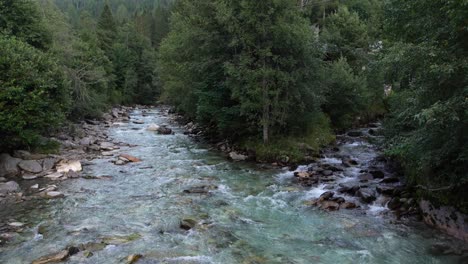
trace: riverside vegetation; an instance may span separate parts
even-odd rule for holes
[[[467,166],[468,158],[468,94],[467,29],[468,1],[340,0],[321,1],[305,0],[228,1],[224,0],[127,1],[61,0],[0,0],[0,147],[2,152],[25,148],[40,152],[56,152],[57,143],[46,138],[76,121],[99,118],[114,105],[153,104],[159,101],[172,105],[176,111],[198,124],[209,138],[218,141],[227,140],[238,150],[254,154],[258,161],[281,161],[285,163],[300,163],[312,160],[322,148],[335,140],[334,134],[383,118],[386,155],[401,163],[407,184],[414,187],[419,198],[428,199],[438,205],[451,205],[468,214],[468,197],[464,192],[468,186]]]

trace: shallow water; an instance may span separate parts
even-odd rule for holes
[[[27,263],[49,253],[57,252],[70,245],[98,241],[104,237],[119,235],[140,234],[140,238],[124,244],[109,245],[88,258],[78,254],[70,258],[66,263],[120,263],[129,254],[141,254],[145,257],[137,263],[364,263],[457,263],[456,258],[431,256],[427,249],[434,243],[448,239],[440,233],[422,226],[390,225],[389,220],[378,213],[381,208],[375,205],[367,211],[342,211],[329,213],[305,206],[303,202],[324,193],[323,185],[309,190],[293,183],[293,173],[286,170],[265,169],[255,164],[234,163],[227,160],[218,153],[184,135],[182,130],[174,126],[175,135],[160,135],[144,130],[149,123],[169,124],[170,120],[159,109],[154,109],[144,118],[138,110],[133,113],[132,118],[145,120],[145,125],[129,123],[112,128],[110,134],[114,140],[139,145],[132,148],[122,148],[119,153],[126,153],[141,158],[143,162],[117,166],[111,163],[108,159],[94,160],[92,165],[86,166],[83,174],[99,176],[104,175],[114,176],[112,180],[69,180],[62,183],[59,189],[67,195],[64,199],[26,202],[0,212],[0,220],[5,221],[14,220],[26,223],[27,227],[15,241],[0,248],[0,263]],[[184,218],[195,218],[200,224],[189,232],[179,228],[179,221]],[[209,194],[187,194],[182,191],[197,186],[216,186]],[[46,231],[43,236],[36,234],[38,225],[45,226]],[[345,148],[341,151],[347,151],[355,147],[360,147],[359,142]],[[360,158],[363,161],[373,158],[374,152]],[[334,162],[330,156],[328,162]]]

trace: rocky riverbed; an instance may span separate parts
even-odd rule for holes
[[[259,164],[229,161],[220,152],[211,150],[211,146],[198,143],[185,134],[201,132],[191,123],[186,129],[176,124],[166,108],[116,108],[101,121],[89,120],[76,126],[74,131],[56,135],[63,146],[60,154],[43,156],[22,151],[2,156],[0,228],[0,263],[50,263],[55,262],[84,263],[352,263],[459,263],[466,260],[466,252],[463,244],[418,222],[398,221],[387,207],[395,200],[395,210],[401,215],[412,213],[416,206],[403,188],[399,178],[370,141],[378,138],[378,127],[361,129],[339,137],[336,147],[325,150],[316,162],[292,171],[288,168],[270,167]],[[228,150],[232,160],[242,160],[248,156]]]

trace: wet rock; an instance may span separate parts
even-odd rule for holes
[[[161,127],[155,124],[150,124],[147,128],[148,131],[153,131],[155,132],[159,130],[160,128]]]
[[[135,263],[143,257],[141,254],[131,254],[133,255],[129,255],[126,259],[126,264],[131,264]]]
[[[366,173],[359,175],[358,178],[360,181],[369,181],[374,179],[374,177],[369,173]]]
[[[42,172],[42,168],[41,164],[38,163],[40,162],[33,160],[24,160],[20,162],[19,161],[18,166],[23,170],[32,173],[38,173]]]
[[[340,207],[340,208],[345,209],[353,209],[357,208],[357,205],[355,203],[349,202],[345,202],[341,204]]]
[[[397,197],[392,198],[388,203],[387,206],[390,210],[395,210],[397,209],[402,205],[399,198]]]
[[[320,204],[320,208],[324,210],[330,211],[334,211],[339,210],[340,206],[337,202],[331,201],[324,201]]]
[[[319,201],[323,201],[328,200],[334,196],[334,192],[328,191],[320,195],[319,200]]]
[[[12,223],[8,223],[8,225],[14,228],[20,228],[24,226],[25,226],[25,224],[20,222],[10,222]]]
[[[14,158],[8,154],[0,154],[0,177],[11,176],[15,176],[19,174],[18,162],[19,164],[21,160],[22,159]]]
[[[372,190],[368,188],[362,188],[358,190],[356,194],[357,194],[358,197],[360,197],[361,201],[365,203],[370,203],[376,200],[376,195],[375,191]]]
[[[324,176],[330,176],[334,173],[333,172],[332,170],[325,170],[320,173]]]
[[[355,166],[359,164],[358,163],[356,160],[348,158],[342,158],[342,164],[347,167]]]
[[[342,197],[335,197],[331,198],[328,200],[336,202],[340,204],[345,202],[345,199]]]
[[[394,194],[395,188],[391,186],[377,186],[376,188],[377,192],[381,193],[379,194],[389,195],[389,196]]]
[[[399,178],[395,177],[388,177],[390,178],[385,178],[380,181],[380,183],[395,183],[399,182]]]
[[[360,131],[349,131],[347,134],[348,136],[353,137],[359,137],[363,136],[363,133]]]
[[[338,192],[343,193],[352,194],[350,195],[355,195],[357,191],[361,188],[359,185],[355,185],[342,183],[343,184],[339,184],[340,188],[339,187]]]
[[[180,228],[181,228],[185,230],[189,230],[193,228],[197,225],[198,221],[196,219],[192,218],[185,218],[180,221]]]
[[[172,134],[172,130],[171,129],[164,126],[162,126],[156,131],[160,134],[164,135],[168,135]]]
[[[379,170],[373,170],[369,172],[374,178],[379,179],[383,179],[385,175],[384,172],[383,172]]]
[[[126,163],[126,162],[120,159],[116,161],[115,160],[114,164],[120,166],[127,164]]]
[[[199,187],[193,187],[189,189],[186,189],[182,192],[186,193],[191,194],[206,194],[211,190],[217,189],[217,186],[201,186]]]
[[[51,170],[55,165],[55,163],[58,161],[54,158],[45,158],[47,159],[43,159],[42,164],[43,171]]]
[[[120,157],[124,158],[130,162],[141,162],[141,160],[140,159],[130,155],[126,154],[122,154],[118,157],[120,158]]]
[[[17,192],[20,191],[20,186],[14,181],[10,181],[5,183],[0,183],[0,194],[4,194],[13,192]]]
[[[142,120],[134,120],[133,123],[136,124],[143,124],[146,123]]]
[[[27,180],[33,180],[38,178],[38,177],[37,175],[29,174],[25,174],[27,175],[24,175],[23,174],[22,179]]]
[[[137,233],[132,234],[123,236],[116,236],[106,237],[102,238],[102,243],[104,243],[108,245],[118,245],[127,243],[141,238],[141,235]]]
[[[79,145],[84,146],[88,146],[94,143],[96,141],[93,138],[89,137],[85,137],[83,138],[79,141]]]
[[[294,175],[295,177],[302,178],[308,178],[312,175],[308,172],[295,172]]]
[[[31,186],[30,189],[39,189],[39,184],[35,184]]]
[[[100,145],[100,149],[105,151],[109,151],[113,150],[117,148],[113,143],[107,142],[102,142]]]
[[[33,261],[32,264],[44,264],[61,262],[66,260],[70,256],[70,252],[67,248],[66,250],[63,250],[57,253],[55,253],[45,256]]]
[[[48,178],[52,180],[57,180],[63,176],[63,173],[59,172],[54,173],[50,174],[49,174],[44,177],[47,178]]]
[[[0,177],[0,183],[5,182],[8,180],[4,177]]]
[[[59,162],[56,167],[57,171],[58,172],[62,172],[62,173],[70,171],[76,171],[74,172],[82,171],[82,166],[80,161],[76,160],[63,160]]]
[[[241,154],[238,153],[233,151],[229,153],[229,157],[234,161],[244,161],[248,159],[248,156]]]
[[[47,193],[46,191],[45,197],[49,199],[51,199],[62,198],[66,196],[62,193],[57,191],[48,191]]]

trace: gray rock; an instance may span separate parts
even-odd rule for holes
[[[383,179],[385,175],[383,174],[385,173],[379,170],[372,170],[374,171],[370,171],[370,175],[371,173],[373,177],[377,179],[377,178],[379,179]]]
[[[18,165],[22,170],[33,173],[38,173],[42,172],[42,167],[41,165],[38,161],[34,160],[22,160]]]
[[[322,175],[327,176],[331,176],[333,173],[333,171],[331,170],[324,170],[323,172],[322,170]]]
[[[42,161],[42,167],[44,171],[50,170],[56,165],[54,164],[58,161],[54,158],[47,158]]]
[[[230,152],[229,155],[230,158],[235,161],[243,161],[247,160],[248,156],[241,154],[240,154],[236,152]]]
[[[359,175],[358,178],[360,181],[367,181],[372,180],[375,178],[371,175],[373,174],[367,173],[366,173]]]
[[[5,182],[8,180],[4,177],[0,177],[0,182]]]
[[[10,181],[5,183],[0,183],[0,194],[3,194],[7,193],[20,191],[20,188],[18,184],[14,181]]]
[[[94,143],[95,140],[93,138],[89,137],[85,137],[83,138],[79,141],[79,145],[84,146],[88,146]]]
[[[376,200],[376,195],[375,191],[372,190],[367,188],[361,188],[361,189],[357,191],[357,196],[360,197],[362,202],[366,203],[370,203]]]
[[[21,159],[11,157],[9,154],[0,154],[0,177],[9,176],[15,176],[19,174],[19,170],[18,165],[21,161]]]
[[[160,134],[167,135],[168,135],[172,134],[172,130],[169,128],[162,126],[156,131]]]
[[[320,195],[319,200],[320,201],[328,200],[334,196],[334,192],[328,191]]]
[[[347,133],[348,136],[353,137],[359,137],[363,135],[364,134],[360,131],[351,131]]]
[[[396,197],[392,198],[388,203],[387,206],[390,210],[394,210],[398,209],[401,205],[400,201],[398,197]]]

